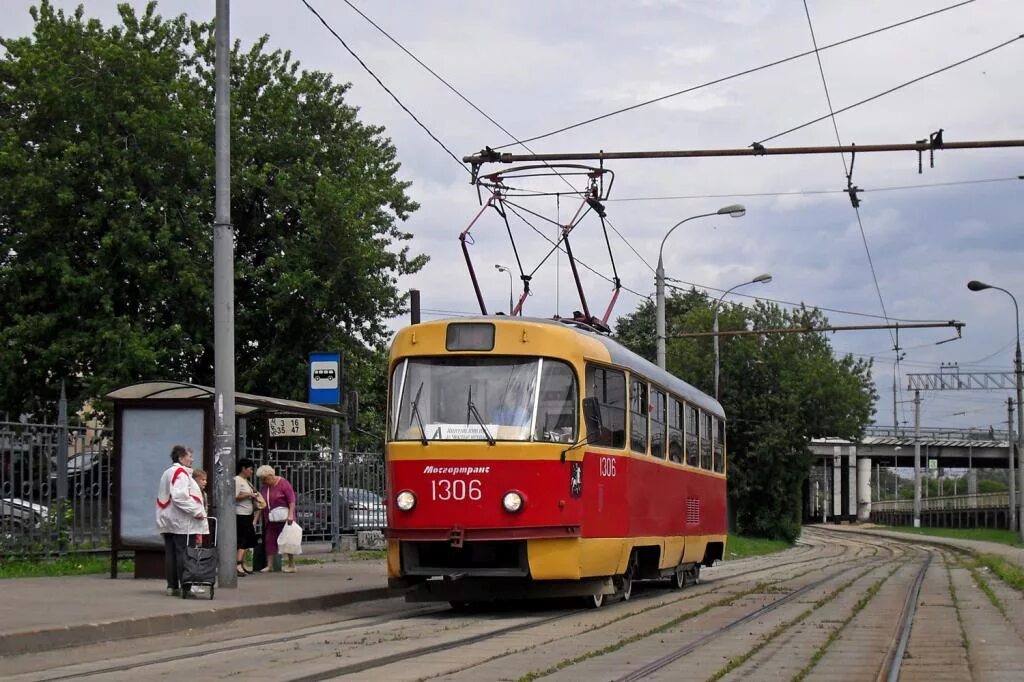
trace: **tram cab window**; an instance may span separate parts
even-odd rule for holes
[[[708,470],[712,470],[712,416],[708,414],[701,412],[700,419],[700,467]]]
[[[666,393],[653,387],[650,392],[651,409],[650,414],[650,432],[651,456],[664,459],[666,454]]]
[[[392,377],[392,396],[389,438],[401,441],[433,441],[442,440],[475,441],[502,440],[529,441],[533,432],[533,422],[541,360],[537,358],[462,355],[456,356],[407,358],[396,365]],[[564,363],[549,361],[550,366],[561,365],[571,378],[572,373]],[[574,425],[570,430],[570,436],[574,435]]]
[[[631,433],[630,444],[633,451],[646,454],[647,450],[648,428],[648,388],[646,383],[637,379],[633,379],[630,386],[631,424]]]
[[[534,440],[539,441],[572,443],[576,441],[577,412],[578,398],[575,376],[571,368],[563,362],[544,359],[542,363],[542,370],[536,418]]]
[[[725,466],[725,424],[723,420],[714,417],[713,421],[714,427],[714,471],[720,473],[724,472]]]
[[[668,403],[668,451],[669,459],[674,462],[681,463],[684,461],[683,436],[683,406],[679,401],[673,398],[669,398]]]
[[[626,402],[626,385],[624,372],[588,364],[586,370],[586,383],[585,390],[586,396],[596,398],[600,406],[601,422],[601,432],[597,434],[589,434],[589,443],[615,448],[625,448]]]
[[[691,405],[684,405],[685,417],[685,443],[686,463],[690,466],[697,467],[699,463],[698,428],[698,413],[696,408]]]

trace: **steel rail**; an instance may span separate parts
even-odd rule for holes
[[[633,682],[644,679],[698,649],[707,643],[725,634],[733,629],[749,622],[803,596],[814,589],[851,571],[859,566],[855,564],[826,576],[803,587],[785,596],[755,610],[731,622],[712,631],[692,642],[655,660],[625,676],[618,678],[615,682]]]
[[[876,679],[880,681],[893,682],[898,682],[903,659],[905,655],[916,611],[916,607],[925,576],[931,564],[933,557],[932,551],[928,548],[926,559],[907,594],[901,614],[897,630],[899,636],[887,654],[880,672]]]
[[[385,614],[381,616],[348,618],[337,622],[306,628],[299,632],[280,636],[263,638],[259,636],[239,637],[198,650],[194,647],[189,647],[188,659],[228,652],[238,651],[240,641],[250,640],[246,643],[257,646],[290,642],[312,636],[386,624],[416,618],[436,612],[445,612],[447,608],[420,607],[411,609],[406,615]],[[182,653],[174,652],[161,657],[140,662],[135,654],[131,663],[114,665],[99,669],[39,678],[40,682],[50,682],[102,675],[139,669],[149,666],[182,661]]]

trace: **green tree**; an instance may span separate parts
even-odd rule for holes
[[[821,333],[758,335],[720,338],[720,400],[727,414],[730,490],[740,533],[793,540],[799,530],[802,490],[811,465],[810,438],[822,436],[858,438],[869,421],[876,397],[868,362],[833,356],[828,340]],[[672,333],[711,331],[714,302],[693,289],[674,293],[667,299],[667,369],[705,392],[713,394],[713,354],[711,337],[672,338]],[[759,302],[750,308],[726,303],[719,311],[719,330],[821,327],[827,322],[820,311],[801,308],[788,312],[773,304]],[[648,301],[617,323],[616,336],[625,345],[653,360],[654,305]]]
[[[35,22],[33,36],[0,40],[6,53],[0,64],[0,352],[0,408],[16,413],[41,411],[56,398],[61,378],[67,380],[72,401],[97,396],[118,385],[148,378],[172,378],[210,384],[213,380],[212,272],[214,39],[212,24],[158,16],[154,2],[138,13],[126,5],[119,6],[121,25],[105,27],[79,9],[68,15],[45,2],[30,11]],[[238,390],[303,400],[308,352],[339,349],[345,353],[349,380],[366,394],[371,423],[379,419],[385,321],[404,307],[396,277],[420,270],[427,256],[410,255],[401,223],[417,208],[399,175],[395,149],[380,127],[363,124],[344,98],[348,85],[334,83],[328,74],[301,70],[288,52],[268,51],[265,37],[244,51],[237,41],[232,50],[232,218],[236,229],[235,314]]]

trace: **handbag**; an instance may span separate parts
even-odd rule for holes
[[[268,520],[271,522],[283,522],[288,520],[289,508],[279,506],[271,509],[268,515]]]
[[[256,510],[258,511],[266,509],[267,504],[265,499],[259,491],[254,491],[256,495],[253,501]]]
[[[281,554],[302,554],[302,549],[301,545],[302,537],[302,529],[297,522],[285,526],[282,530],[278,537],[278,549]]]

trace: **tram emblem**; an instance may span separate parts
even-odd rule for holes
[[[577,498],[581,496],[582,488],[582,467],[580,462],[572,462],[570,465],[570,497]]]

